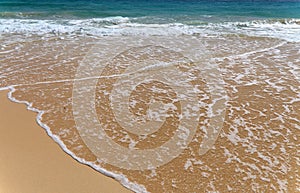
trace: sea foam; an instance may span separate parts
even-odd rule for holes
[[[259,20],[244,22],[233,22],[211,23],[196,25],[190,25],[186,23],[166,23],[162,24],[156,23],[138,23],[136,18],[120,17],[96,18],[92,19],[66,20],[67,19],[55,20],[20,19],[0,19],[0,34],[7,34],[14,33],[30,35],[43,35],[48,34],[59,35],[63,34],[72,35],[106,36],[115,36],[121,35],[125,36],[144,35],[193,35],[195,34],[204,36],[224,34],[240,34],[252,36],[277,38],[292,42],[300,42],[300,20],[295,19],[281,20]]]

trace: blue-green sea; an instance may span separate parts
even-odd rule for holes
[[[120,16],[132,18],[149,17],[155,18],[154,23],[193,21],[237,21],[251,19],[276,18],[300,18],[300,1],[266,0],[105,0],[89,0],[85,1],[81,0],[59,0],[47,1],[43,0],[39,1],[9,0],[1,1],[0,2],[0,8],[1,18],[20,18],[43,19],[50,19],[62,18],[75,19],[100,18]]]

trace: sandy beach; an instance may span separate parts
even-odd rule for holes
[[[300,193],[300,0],[262,0],[248,1],[244,0],[187,1],[183,0],[98,1],[72,0],[46,1],[0,0],[0,193],[121,193],[125,192],[148,193],[203,193],[214,192],[229,193],[252,192],[281,193]]]
[[[115,180],[103,175],[89,167],[79,163],[68,155],[46,134],[45,130],[36,123],[36,113],[27,110],[24,104],[13,103],[7,99],[7,91],[0,91],[0,150],[0,193],[36,193],[40,192],[47,193],[64,193],[68,192],[77,193],[129,193],[130,191],[123,187]]]

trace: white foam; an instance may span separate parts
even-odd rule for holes
[[[69,20],[48,20],[26,19],[0,19],[0,35],[9,33],[34,34],[40,35],[49,34],[58,35],[62,34],[83,35],[103,36],[122,35],[180,35],[184,34],[187,35],[198,34],[206,36],[207,35],[230,34],[232,33],[237,34],[243,34],[253,36],[277,38],[293,42],[300,42],[300,20],[293,19],[282,21],[263,20],[259,21],[243,22],[210,23],[206,25],[188,25],[179,23],[159,24],[148,24],[136,23],[134,18],[120,17],[97,18],[93,19]]]
[[[291,19],[289,20],[263,20],[259,21],[243,22],[230,22],[224,25],[225,27],[227,24],[227,27],[231,28],[235,31],[240,33],[252,36],[271,37],[277,38],[293,42],[300,42],[300,20],[295,19]]]
[[[0,87],[0,91],[7,90],[11,89],[9,88],[11,87]]]

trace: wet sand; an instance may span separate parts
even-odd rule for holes
[[[12,96],[18,100],[32,102],[32,107],[45,112],[41,118],[43,123],[49,127],[54,136],[58,136],[67,149],[73,153],[74,157],[83,159],[95,168],[101,168],[116,174],[123,174],[132,184],[123,182],[129,186],[133,184],[142,186],[131,188],[138,192],[246,192],[297,192],[299,188],[299,165],[298,161],[300,110],[298,70],[300,43],[290,43],[268,38],[257,38],[242,36],[224,36],[224,39],[198,39],[206,43],[210,54],[207,58],[214,58],[213,62],[205,63],[205,71],[209,76],[206,83],[193,66],[198,66],[180,59],[180,54],[157,46],[162,44],[161,39],[155,38],[146,39],[137,47],[130,45],[136,43],[136,38],[102,37],[99,46],[90,50],[94,41],[86,38],[76,40],[55,38],[47,40],[39,39],[6,45],[0,53],[2,57],[0,72],[0,87],[12,86],[15,90]],[[178,130],[177,136],[188,140],[185,136],[191,136],[192,140],[180,154],[169,162],[156,168],[135,170],[126,166],[140,167],[149,160],[162,160],[149,157],[134,165],[132,161],[126,161],[129,154],[124,151],[119,152],[116,147],[128,150],[141,150],[145,152],[173,139]],[[203,104],[199,110],[202,116],[196,121],[198,130],[190,135],[178,126],[178,115],[190,116],[193,108],[178,108],[177,101],[187,101],[187,97],[176,98],[178,89],[173,90],[167,85],[174,82],[179,85],[185,85],[185,79],[189,84],[197,87],[198,101],[194,104]],[[167,110],[168,116],[162,127],[148,136],[144,136],[121,124],[128,122],[121,115],[132,114],[139,118],[128,126],[135,126],[150,118],[146,112],[159,109],[154,106],[153,98],[171,105]],[[221,130],[213,144],[205,154],[201,154],[199,145],[206,139],[211,139],[207,133],[216,130],[209,127],[219,113],[209,117],[209,105],[218,104],[216,98],[220,101],[226,94],[228,102],[221,112],[225,111]],[[88,187],[92,187],[92,181],[82,177],[77,182],[72,178],[70,185],[66,182],[49,187],[71,187],[80,192],[94,192],[105,191],[101,185],[93,191],[89,191]],[[78,123],[95,123],[89,114],[83,113],[79,107],[92,112],[86,107],[95,107],[96,111],[94,118],[99,120],[100,126],[105,129],[105,133],[94,130],[94,125],[87,130],[78,127]],[[153,69],[149,65],[154,57],[158,61],[168,63],[181,61],[170,76],[170,65],[159,65]],[[152,81],[153,76],[164,72],[163,77],[170,77],[174,74],[180,75],[176,81]],[[189,37],[178,40],[180,41],[170,40],[165,47],[170,48],[175,41],[176,45],[192,45]],[[43,171],[50,167],[48,161],[58,156],[44,152],[46,160],[39,171]],[[213,85],[226,91],[225,95],[216,96],[206,86]],[[97,136],[100,141],[96,139],[94,144],[89,143],[85,136]],[[103,148],[103,140],[108,135],[110,140],[107,150]],[[147,68],[140,68],[145,70],[139,71],[140,61],[149,61]],[[50,180],[38,178],[31,184],[37,184]],[[101,59],[110,60],[99,64],[105,64],[104,70],[97,65]],[[170,158],[169,154],[158,152],[159,158]],[[214,77],[220,80],[224,88],[220,88],[220,84],[215,84]],[[42,139],[30,135],[27,139],[30,141]],[[78,178],[70,168],[69,177]],[[83,183],[87,184],[80,190],[75,186]],[[25,162],[13,158],[15,165]],[[61,170],[49,170],[54,173],[54,178]],[[219,69],[220,77],[213,73],[215,69]],[[80,69],[83,60],[87,69]],[[122,93],[129,93],[125,102]],[[44,131],[37,126],[37,130],[47,136]],[[188,48],[187,54],[191,54],[194,49]],[[173,146],[166,150],[181,149]],[[149,40],[153,46],[145,46]],[[142,72],[151,72],[146,77]],[[188,73],[188,78],[179,79]],[[77,76],[79,72],[84,72],[83,76]],[[164,115],[165,111],[158,111],[160,115]],[[89,135],[78,132],[89,131]],[[24,152],[31,152],[31,146]],[[70,189],[63,192],[76,192]],[[135,87],[126,84],[132,82]],[[85,119],[78,122],[78,117]],[[72,158],[65,155],[70,162]],[[63,169],[69,165],[62,164]],[[77,97],[82,95],[85,100]],[[95,96],[88,93],[97,93]],[[65,154],[57,147],[60,153]],[[202,61],[206,57],[200,57]],[[136,78],[143,76],[141,80]],[[181,109],[186,110],[185,114]]]
[[[0,159],[0,192],[7,193],[33,193],[37,192],[50,193],[63,193],[67,192],[78,193],[129,193],[130,191],[123,187],[115,180],[103,175],[89,167],[79,163],[67,154],[46,134],[45,130],[38,125],[35,120],[36,113],[27,110],[24,104],[13,103],[7,99],[7,91],[1,91],[0,94]]]

